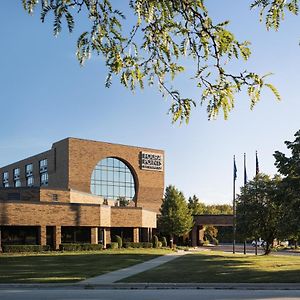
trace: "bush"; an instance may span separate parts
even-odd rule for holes
[[[114,239],[115,240],[113,241],[118,243],[118,248],[122,248],[123,243],[122,239],[119,235],[115,235]]]
[[[162,248],[162,242],[160,241],[158,241],[158,248]]]
[[[125,247],[123,248],[152,248],[152,243],[148,242],[125,242],[123,246]]]
[[[95,244],[81,243],[83,244],[75,243],[63,243],[65,244],[60,244],[59,249],[61,251],[95,251],[104,249],[102,244]]]
[[[11,253],[30,252],[37,252],[48,251],[50,250],[50,246],[48,245],[44,246],[40,245],[3,245],[2,248],[3,252]]]
[[[142,245],[143,243],[143,248],[152,248],[153,246],[154,245],[150,242],[143,242]]]
[[[219,246],[219,242],[218,239],[214,238],[213,237],[212,242],[213,244],[217,246],[218,244]]]
[[[161,239],[162,247],[167,247],[167,241],[166,237],[162,237]]]
[[[155,235],[153,235],[152,240],[153,244],[153,248],[159,248],[158,245],[158,241],[159,243],[158,237]]]
[[[118,249],[118,245],[119,246],[117,242],[112,242],[109,244],[107,244],[107,248],[112,249]]]

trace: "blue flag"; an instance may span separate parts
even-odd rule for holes
[[[237,169],[235,160],[235,156],[234,158],[234,164],[233,171],[234,175],[233,173],[234,177],[234,180],[238,179],[237,178]]]

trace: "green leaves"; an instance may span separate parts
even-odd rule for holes
[[[253,72],[241,72],[236,74],[227,71],[231,61],[240,59],[247,60],[251,54],[249,41],[238,41],[232,32],[227,29],[228,20],[215,24],[208,12],[203,0],[192,1],[188,0],[130,0],[129,5],[134,17],[130,20],[131,26],[128,31],[128,21],[120,10],[114,8],[115,2],[108,0],[41,0],[41,17],[42,23],[51,12],[54,16],[53,25],[53,32],[55,36],[60,33],[65,22],[69,31],[73,31],[75,25],[74,12],[87,16],[91,28],[83,33],[78,37],[76,55],[81,66],[93,55],[100,55],[104,58],[108,75],[105,84],[107,88],[111,85],[113,77],[118,77],[121,84],[133,91],[137,88],[144,88],[145,84],[152,85],[156,84],[163,97],[171,99],[170,112],[173,122],[188,123],[192,110],[196,105],[196,101],[207,107],[208,119],[215,118],[222,112],[225,120],[234,106],[236,94],[243,89],[247,89],[251,102],[251,109],[259,99],[263,88],[267,87],[273,92],[276,98],[280,98],[279,94],[273,85],[265,82],[265,78]],[[257,0],[251,7],[270,8],[267,18],[269,26],[277,27],[282,17],[282,13],[284,9],[296,14],[298,10],[298,1],[268,0]],[[172,83],[184,69],[183,62],[191,61],[193,76],[192,80],[199,89],[199,96],[192,97],[186,97],[177,89],[172,87]],[[38,0],[22,0],[24,8],[30,15],[38,5]]]
[[[252,3],[250,7],[253,8],[260,8],[260,21],[263,21],[264,17],[265,19],[265,23],[268,30],[272,28],[276,30],[278,30],[280,25],[280,21],[284,20],[286,10],[291,13],[295,15],[298,15],[299,7],[299,0],[289,0],[291,1],[285,0],[256,0],[256,1]]]

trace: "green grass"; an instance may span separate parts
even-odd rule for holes
[[[170,283],[300,283],[300,256],[248,256],[228,254],[221,252],[190,254],[180,257],[170,262],[153,269],[122,280],[124,282]]]
[[[79,281],[88,278],[137,264],[170,252],[169,250],[155,249],[121,249],[119,250],[109,250],[94,252],[55,252],[39,254],[4,254],[0,255],[0,283],[62,283]]]

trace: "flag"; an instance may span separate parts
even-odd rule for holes
[[[244,153],[244,184],[245,186],[247,182],[247,178],[246,163],[246,153]]]
[[[233,172],[234,182],[237,178],[237,169],[235,160],[235,156],[234,155],[234,161]]]
[[[259,165],[257,151],[256,152],[256,175],[258,175],[259,171]]]

